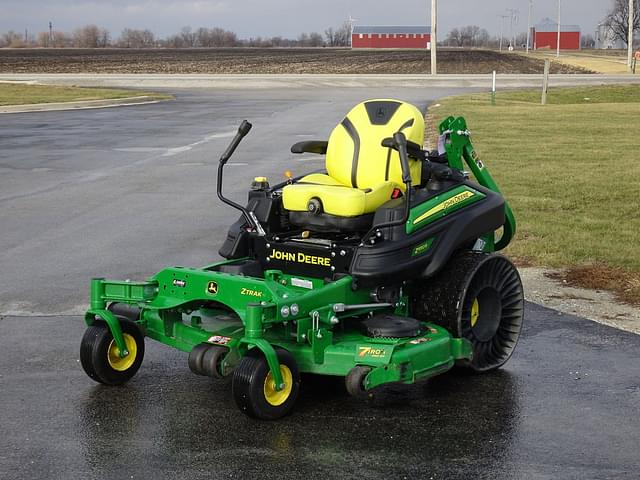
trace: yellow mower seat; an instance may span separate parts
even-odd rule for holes
[[[307,175],[298,182],[283,189],[283,204],[285,209],[297,212],[310,212],[309,204],[314,200],[321,202],[321,213],[342,217],[355,217],[375,212],[381,205],[391,199],[395,189],[405,190],[398,152],[381,145],[382,140],[401,130],[410,141],[422,144],[424,136],[424,119],[419,110],[412,105],[395,100],[371,100],[359,104],[351,110],[340,124],[334,129],[329,138],[326,155],[326,167],[328,175],[316,174]],[[410,167],[413,181],[419,180],[421,175],[421,163],[410,158]]]

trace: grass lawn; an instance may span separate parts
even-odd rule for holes
[[[93,100],[116,99],[141,96],[149,96],[155,99],[168,99],[173,97],[167,95],[137,91],[114,89],[90,88],[60,86],[40,85],[35,85],[12,83],[0,83],[0,106],[66,102]]]
[[[521,263],[566,268],[565,278],[571,282],[592,288],[613,290],[621,299],[640,304],[640,86],[610,86],[551,90],[549,96],[550,105],[540,106],[540,91],[512,91],[497,94],[496,106],[491,106],[489,93],[443,99],[438,107],[431,107],[428,118],[431,127],[450,114],[466,116],[476,148],[500,186],[513,209],[518,223],[518,232],[507,252]]]

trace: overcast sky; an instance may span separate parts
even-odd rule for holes
[[[123,28],[148,28],[162,37],[176,32],[186,25],[212,27],[217,26],[234,31],[242,38],[254,36],[280,36],[294,38],[301,32],[317,31],[321,33],[329,26],[338,26],[351,15],[362,25],[376,25],[393,24],[408,25],[428,23],[431,0],[248,0],[210,1],[146,0],[0,0],[0,32],[11,30],[36,32],[47,30],[49,21],[53,22],[55,30],[69,31],[84,24],[93,23],[106,28],[116,37]],[[499,15],[506,15],[506,9],[518,9],[520,13],[516,31],[526,31],[529,0],[438,0],[441,37],[454,26],[478,25],[497,35],[501,29]],[[562,24],[580,24],[583,33],[592,33],[611,5],[612,0],[562,0]],[[534,0],[533,24],[545,17],[557,18],[557,0]],[[505,35],[509,30],[509,22],[505,21]]]

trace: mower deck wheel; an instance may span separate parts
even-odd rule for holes
[[[202,343],[197,345],[193,348],[189,354],[188,361],[188,366],[192,372],[198,375],[205,375],[202,365],[203,365],[203,357],[206,352],[212,346],[206,343]]]
[[[95,324],[87,329],[81,341],[80,358],[83,369],[88,376],[97,382],[108,385],[120,385],[132,378],[138,370],[143,360],[145,347],[143,335],[137,325],[128,321],[120,321],[127,349],[128,355],[121,357],[112,335],[107,325],[101,322]]]
[[[222,361],[229,351],[228,349],[220,346],[210,346],[204,353],[202,356],[202,374],[215,378],[221,379],[225,377],[222,372],[221,365]]]
[[[298,368],[294,358],[288,351],[281,349],[276,349],[284,385],[282,389],[277,389],[267,362],[263,354],[255,348],[242,358],[234,371],[232,383],[232,390],[235,401],[241,411],[251,417],[266,420],[275,420],[288,414],[294,406],[299,392],[300,376]]]
[[[364,382],[366,377],[372,369],[366,366],[358,365],[349,371],[345,378],[345,386],[348,393],[357,398],[365,399],[370,397],[369,392],[365,389]]]

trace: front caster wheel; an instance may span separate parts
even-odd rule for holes
[[[266,420],[275,420],[288,414],[293,407],[298,396],[300,383],[300,374],[293,356],[288,351],[281,349],[276,349],[284,385],[283,389],[277,390],[270,369],[264,356],[260,350],[255,348],[242,358],[233,374],[232,385],[233,395],[238,408],[250,417]]]
[[[119,350],[107,325],[101,322],[89,327],[82,338],[80,352],[80,360],[85,373],[95,381],[107,385],[120,385],[132,378],[138,370],[144,357],[144,337],[136,324],[128,321],[121,321],[120,323],[128,353],[124,358],[119,355]]]

